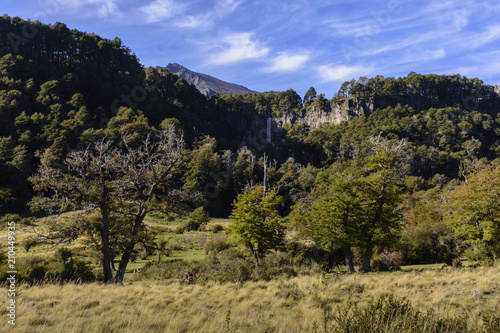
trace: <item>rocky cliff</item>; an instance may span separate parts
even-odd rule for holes
[[[243,86],[226,82],[206,74],[194,72],[178,64],[170,63],[165,67],[168,71],[177,75],[191,84],[194,84],[199,91],[206,96],[209,97],[217,93],[224,95],[227,94],[242,94],[255,92]]]
[[[274,118],[273,122],[276,127],[281,128],[285,125],[307,125],[312,130],[317,129],[321,124],[326,123],[341,124],[339,123],[347,121],[353,117],[358,117],[362,115],[370,115],[374,110],[374,101],[355,98],[351,98],[339,103],[332,103],[332,105],[326,109],[321,109],[313,106],[313,107],[295,112],[282,115]]]

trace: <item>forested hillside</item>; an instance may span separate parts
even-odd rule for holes
[[[479,244],[491,252],[498,251],[499,233],[497,202],[476,198],[483,210],[475,211],[455,203],[465,200],[466,194],[484,190],[482,180],[497,184],[500,174],[500,98],[491,85],[459,75],[424,75],[413,73],[401,78],[362,78],[344,83],[338,92],[328,92],[330,99],[311,88],[303,98],[293,90],[235,95],[215,95],[208,99],[193,86],[164,69],[144,68],[137,57],[117,38],[110,40],[92,34],[70,29],[61,23],[50,25],[5,16],[0,19],[0,206],[6,211],[26,211],[34,194],[32,177],[45,157],[61,163],[69,153],[87,147],[105,137],[122,149],[125,145],[138,146],[152,133],[173,127],[185,140],[186,152],[175,187],[184,194],[176,208],[188,213],[202,206],[212,216],[229,217],[236,198],[247,199],[254,195],[244,190],[259,185],[281,198],[269,208],[273,215],[288,216],[289,223],[309,237],[325,250],[342,250],[348,260],[350,247],[362,248],[368,259],[374,249],[404,250],[408,262],[450,260],[466,249],[465,244]],[[346,105],[345,122],[300,121],[311,115],[336,113],[339,105]],[[267,143],[266,118],[273,120],[272,140]],[[327,222],[310,212],[311,207],[329,217]],[[352,111],[361,101],[369,106],[362,112]],[[458,226],[465,222],[470,225],[468,231]],[[492,188],[494,195],[498,195],[500,189]],[[336,225],[325,229],[330,222]],[[363,267],[370,269],[369,261]]]

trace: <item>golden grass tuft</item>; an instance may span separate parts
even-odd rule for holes
[[[437,315],[448,317],[470,313],[470,325],[474,325],[483,313],[500,313],[500,265],[488,268],[430,270],[418,272],[371,273],[367,274],[299,276],[294,278],[268,281],[246,282],[241,284],[208,282],[204,285],[187,285],[172,281],[136,282],[123,285],[81,284],[60,284],[18,285],[16,331],[25,332],[226,332],[228,324],[231,332],[306,332],[317,326],[320,332],[324,318],[323,308],[342,309],[351,304],[367,305],[371,300],[387,295],[408,299],[414,307],[425,312],[433,307]],[[3,293],[3,305],[7,300],[7,294]],[[1,311],[5,321],[5,311]]]

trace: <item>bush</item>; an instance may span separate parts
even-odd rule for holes
[[[8,222],[16,222],[16,224],[21,225],[32,225],[36,219],[33,217],[26,217],[22,218],[19,214],[6,214],[0,219],[0,223],[3,225]]]
[[[72,252],[64,248],[60,248],[53,256],[48,258],[41,256],[30,256],[17,265],[17,274],[19,281],[34,282],[63,281],[79,281],[88,282],[98,280],[98,275],[94,274],[91,264],[78,257],[74,257]],[[4,275],[2,278],[3,281],[7,276]]]
[[[206,223],[209,222],[210,218],[209,213],[202,207],[198,207],[190,214],[188,218],[192,221],[198,222],[201,225]]]
[[[19,223],[17,222],[21,221],[21,216],[18,214],[5,214],[0,220],[1,223],[14,222]]]
[[[38,243],[36,239],[31,237],[29,237],[25,239],[21,242],[21,244],[27,253],[32,247],[37,245]]]
[[[145,265],[139,274],[139,278],[152,279],[177,279],[184,280],[187,272],[197,277],[197,283],[203,283],[207,281],[228,282],[243,282],[252,278],[253,262],[246,260],[246,256],[239,250],[235,248],[230,248],[220,252],[218,255],[213,255],[209,256],[203,260],[197,261],[174,260],[162,262],[151,262]]]
[[[217,254],[222,251],[227,249],[231,246],[227,237],[217,237],[212,239],[205,242],[204,246],[204,250],[206,254]]]
[[[451,263],[452,267],[457,268],[462,267],[462,263],[460,258],[456,257],[458,258],[454,258]]]
[[[409,301],[403,299],[399,299],[389,295],[372,301],[365,307],[360,307],[355,303],[350,303],[345,307],[338,306],[334,311],[329,305],[322,306],[324,321],[322,325],[325,332],[438,332],[466,332],[468,318],[467,314],[448,319],[439,317],[431,310],[423,313],[413,307]],[[496,323],[496,318],[493,316],[491,322]]]
[[[95,276],[89,263],[77,258],[70,258],[64,265],[63,269],[60,275],[63,280],[74,281],[90,282],[96,280],[96,276]]]
[[[218,233],[223,231],[224,230],[223,226],[219,224],[216,224],[212,226],[211,231],[214,233]]]
[[[175,220],[175,216],[173,214],[169,213],[165,213],[157,211],[152,211],[147,213],[147,216],[158,220],[164,220],[170,222],[174,221]]]
[[[287,242],[285,246],[285,250],[290,256],[293,264],[298,266],[303,265],[311,265],[312,263],[316,263],[329,272],[334,266],[343,265],[344,261],[344,257],[342,251],[327,251],[319,248],[313,245],[306,245],[299,242],[293,241],[291,242]]]
[[[379,256],[379,270],[399,270],[401,267],[404,257],[403,253],[400,251],[394,251],[392,252],[382,252]]]
[[[174,229],[174,233],[177,234],[182,234],[186,231],[186,227],[183,225],[181,225],[179,226]]]
[[[493,245],[475,244],[465,250],[463,255],[470,261],[475,261],[480,262],[484,264],[491,264],[494,260],[500,256],[500,245],[493,246]]]
[[[443,222],[430,222],[416,225],[412,225],[403,230],[400,241],[395,247],[405,254],[405,264],[420,264],[442,262],[451,264],[453,259],[461,255],[463,247],[461,241],[453,236],[453,231]]]
[[[186,222],[183,226],[185,231],[196,231],[200,229],[201,225],[202,224],[196,221],[191,221],[193,220]]]

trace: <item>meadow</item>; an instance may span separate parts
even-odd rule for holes
[[[188,267],[210,267],[206,245],[211,240],[223,240],[227,238],[224,232],[230,222],[224,219],[213,219],[199,231],[180,230],[186,226],[186,219],[168,219],[164,216],[152,214],[146,221],[149,229],[155,231],[159,242],[164,241],[168,250],[159,263],[156,254],[140,254],[129,266],[123,285],[106,285],[99,282],[62,281],[61,277],[52,273],[63,265],[59,259],[48,259],[43,263],[45,278],[24,281],[16,286],[16,332],[247,332],[498,332],[500,328],[500,266],[498,262],[490,266],[465,263],[462,268],[440,264],[404,266],[399,271],[384,271],[347,275],[343,267],[334,268],[328,273],[314,263],[291,274],[286,270],[273,269],[271,260],[267,269],[264,262],[261,270],[270,270],[272,274],[251,275],[236,282],[231,282],[231,274],[227,280],[213,277],[207,268],[194,283],[186,283],[182,277]],[[61,252],[55,244],[34,244],[27,250],[22,244],[47,230],[48,224],[68,222],[72,215],[50,216],[19,224],[18,253],[20,271],[27,275],[38,257],[57,258]],[[85,248],[83,238],[64,248],[85,258],[96,273],[100,267],[91,261],[92,251]],[[235,248],[230,248],[226,257],[212,257],[213,263],[229,260],[236,262]],[[6,322],[0,325],[0,332],[12,331],[7,322],[7,308],[1,307],[0,316]],[[0,296],[4,305],[9,300],[5,291]],[[1,231],[0,242],[6,243],[6,233]],[[281,263],[280,255],[276,253],[273,260]],[[230,275],[235,266],[225,266]],[[290,232],[289,241],[294,238]]]
[[[225,283],[185,284],[178,280],[129,282],[119,285],[56,283],[24,284],[18,287],[17,332],[225,332],[437,332],[497,332],[500,300],[500,266],[469,268],[442,268],[435,265],[427,268],[419,267],[390,273],[373,273],[349,275],[337,274],[327,274],[278,279],[269,281],[249,281],[242,283]],[[6,311],[3,307],[0,313],[5,319]],[[6,293],[2,293],[3,305],[6,300]]]

